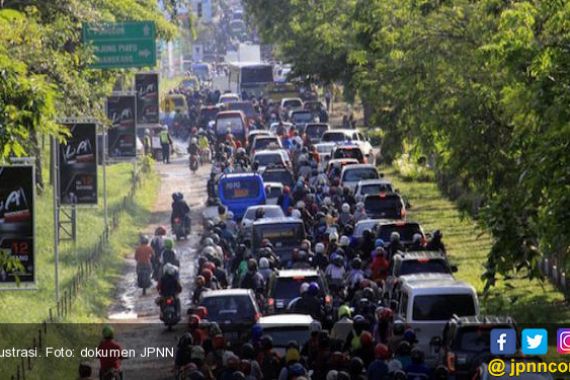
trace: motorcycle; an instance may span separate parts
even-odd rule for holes
[[[176,240],[180,240],[183,236],[185,240],[191,232],[190,221],[188,221],[189,226],[186,226],[182,218],[175,218],[172,225],[173,234],[175,235],[176,239]]]
[[[190,170],[194,173],[197,171],[200,163],[199,160],[198,155],[191,155],[190,158]]]
[[[177,309],[177,303],[179,302],[177,298],[173,296],[169,296],[167,297],[163,297],[160,303],[160,318],[168,328],[169,330],[180,321],[180,314]]]
[[[205,148],[200,150],[200,164],[202,164],[202,165],[211,161],[211,153],[209,148]]]

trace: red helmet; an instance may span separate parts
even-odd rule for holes
[[[365,347],[371,347],[373,344],[373,338],[371,333],[367,331],[363,331],[360,336],[360,341],[362,346]]]
[[[391,320],[393,317],[393,312],[390,308],[386,307],[385,307],[380,310],[379,309],[378,315],[380,320],[387,321]]]
[[[203,306],[199,306],[196,310],[196,315],[197,315],[202,319],[206,318],[208,315],[207,308]]]
[[[220,334],[213,337],[212,342],[213,348],[217,350],[225,348],[225,339],[223,335],[221,334]]]
[[[213,276],[213,274],[211,270],[207,269],[203,269],[201,273],[201,275],[205,278],[206,282],[210,281]]]
[[[375,346],[375,357],[378,359],[383,359],[385,360],[390,358],[390,352],[389,348],[385,344],[379,343]]]
[[[285,194],[289,194],[290,192],[290,187],[288,186],[284,186],[283,189],[283,193]]]
[[[212,262],[207,261],[203,266],[203,269],[208,269],[213,272],[216,268],[216,265]]]
[[[201,323],[201,318],[196,314],[191,314],[188,321],[189,327],[199,327],[200,321]]]

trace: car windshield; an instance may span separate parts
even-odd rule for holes
[[[360,188],[360,194],[362,195],[373,194],[377,194],[383,192],[392,192],[393,190],[392,185],[387,183],[377,183],[375,184],[370,184],[362,185]]]
[[[203,298],[201,305],[206,307],[208,312],[208,318],[210,321],[221,322],[230,320],[231,321],[240,321],[253,319],[256,312],[253,305],[250,297],[246,295],[241,296],[209,297]]]
[[[444,294],[440,295],[420,295],[415,297],[413,302],[413,320],[422,321],[448,321],[454,314],[458,316],[472,316],[476,314],[474,300],[472,294]]]
[[[292,326],[270,327],[263,327],[263,333],[272,337],[273,345],[275,347],[282,348],[287,347],[288,343],[292,340],[296,341],[301,347],[308,341],[310,336],[310,332],[308,326],[298,326],[290,325]]]
[[[361,180],[374,179],[378,179],[378,171],[374,168],[351,168],[345,171],[342,180],[349,182],[353,182]]]
[[[378,231],[378,238],[382,239],[389,242],[392,232],[398,232],[400,236],[401,241],[407,241],[409,242],[413,240],[413,235],[417,233],[422,234],[420,227],[417,223],[404,223],[400,224],[393,224],[383,225],[379,226]]]
[[[324,142],[338,142],[347,141],[349,140],[344,133],[340,132],[328,132],[324,134],[323,133],[322,140]]]
[[[362,153],[360,149],[356,148],[347,149],[339,148],[334,151],[333,157],[334,159],[351,158],[358,159],[356,160],[362,161],[363,157]]]
[[[404,275],[422,273],[450,273],[448,266],[446,264],[445,260],[441,259],[427,259],[425,260],[420,259],[416,260],[404,260],[401,266],[399,275]]]
[[[268,166],[272,164],[283,164],[283,159],[281,155],[282,154],[277,153],[275,154],[269,154],[255,155],[254,160],[254,161],[258,162],[260,166]]]
[[[291,186],[293,183],[293,176],[288,170],[284,169],[285,170],[267,170],[263,172],[262,177],[265,182],[276,182],[281,183],[287,186]]]
[[[268,147],[272,144],[274,144],[278,146],[279,143],[277,138],[275,137],[270,137],[266,138],[258,138],[255,140],[254,147],[255,150],[260,150],[264,149]]]
[[[283,107],[286,108],[295,108],[300,107],[302,106],[302,102],[300,100],[296,99],[292,100],[288,100],[283,103]]]
[[[243,135],[244,131],[244,126],[243,126],[241,118],[237,117],[226,117],[222,118],[218,118],[216,122],[216,131],[218,135],[224,135],[229,128],[231,130],[232,134],[237,135]]]
[[[203,119],[214,120],[219,111],[219,109],[217,108],[205,108],[200,110],[200,117]]]
[[[279,207],[263,207],[265,218],[285,217],[283,216],[285,216],[282,209]],[[249,208],[246,212],[244,216],[244,219],[253,220],[255,219],[255,214],[258,208]]]
[[[319,276],[300,276],[296,277],[278,277],[275,283],[273,291],[273,298],[280,300],[284,300],[289,301],[299,296],[300,286],[305,282],[309,283],[312,282],[317,282],[319,285],[322,292],[322,288],[323,289],[321,280]]]

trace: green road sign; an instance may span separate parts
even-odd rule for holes
[[[154,22],[146,21],[139,22],[126,22],[94,24],[83,24],[83,43],[92,44],[96,58],[95,62],[90,66],[94,68],[117,68],[140,67],[154,67],[156,63],[156,31]]]

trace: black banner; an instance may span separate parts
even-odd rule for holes
[[[136,157],[136,123],[135,119],[136,115],[136,100],[135,96],[122,96],[113,96],[107,98],[107,117],[112,121],[112,127],[108,131],[108,153],[109,157]]]
[[[72,124],[65,124],[70,130],[71,135],[66,144],[59,144],[59,195],[61,204],[65,205],[82,204],[97,204],[97,147],[96,124],[92,123],[76,123]]]
[[[23,270],[15,272],[0,266],[0,287],[9,284],[16,284],[16,276],[21,283],[35,283],[34,253],[34,171],[33,166],[0,166],[0,251],[17,258],[23,266]]]
[[[159,78],[157,73],[139,73],[135,75],[135,88],[137,95],[137,102],[136,106],[137,110],[137,124],[155,124],[159,123]]]

